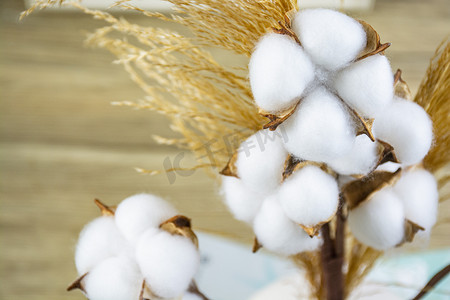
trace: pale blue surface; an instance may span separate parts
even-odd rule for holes
[[[244,300],[258,290],[284,276],[296,270],[290,262],[263,251],[253,254],[250,246],[247,247],[229,240],[200,232],[199,236],[200,248],[202,255],[202,264],[197,279],[198,284],[201,290],[213,300]],[[439,250],[417,254],[405,254],[393,256],[381,260],[367,278],[369,282],[379,284],[384,287],[388,286],[392,292],[404,299],[409,299],[417,293],[433,275],[450,262],[450,249]],[[423,299],[430,300],[450,300],[450,275]]]

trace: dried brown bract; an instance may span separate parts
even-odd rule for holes
[[[366,46],[361,52],[358,57],[356,61],[358,61],[379,53],[382,53],[392,44],[388,43],[381,44],[379,35],[372,26],[365,22],[366,21],[359,20],[359,22],[363,27],[364,31],[365,29],[367,41]]]

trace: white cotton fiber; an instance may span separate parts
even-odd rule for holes
[[[285,213],[292,221],[302,225],[311,227],[320,223],[328,220],[334,215],[337,210],[339,199],[339,190],[336,180],[330,175],[326,173],[316,166],[306,166],[292,174],[290,177],[285,180],[279,191],[279,196],[280,202]]]
[[[367,135],[360,135],[356,137],[356,138],[353,146],[351,150],[343,155],[335,159],[328,161],[327,163],[333,170],[342,175],[365,175],[372,171],[379,159],[379,152],[378,143],[371,141]]]
[[[75,262],[78,273],[80,276],[88,272],[96,265],[105,259],[126,252],[128,244],[117,228],[113,217],[105,216],[97,218],[85,226],[80,235],[75,252]]]
[[[438,200],[439,198],[437,184],[433,175],[427,171],[422,169],[417,169],[410,171],[404,172],[399,180],[394,187],[394,191],[402,201],[405,209],[405,215],[407,219],[423,227],[428,230],[436,223],[438,208]]]
[[[315,250],[320,244],[320,240],[316,237],[310,238],[302,228],[290,220],[286,215],[280,205],[276,196],[271,196],[265,200],[259,212],[255,218],[253,226],[255,234],[260,244],[265,248],[271,251],[284,255],[293,255],[300,252]]]
[[[233,215],[237,219],[248,223],[252,222],[262,203],[265,196],[263,193],[259,193],[251,190],[243,184],[241,180],[237,178],[228,176],[222,176],[222,187],[221,191],[226,204]]]
[[[396,171],[402,167],[401,164],[392,162],[387,162],[380,165],[376,168],[376,171],[384,171],[392,173],[396,172]]]
[[[156,233],[154,229],[150,229],[143,234],[138,243],[136,249],[136,259],[142,273],[150,290],[159,297],[166,298],[172,298],[180,296],[187,289],[197,270],[199,263],[200,257],[195,245],[190,240],[183,236],[173,235],[164,231],[160,231]]]
[[[241,144],[238,150],[238,155],[236,163],[237,171],[239,177],[245,185],[257,192],[264,193],[271,192],[278,187],[281,182],[285,161],[288,155],[284,147],[280,133],[277,131],[270,131],[267,129],[258,132],[251,136]]]
[[[397,245],[402,241],[404,234],[405,215],[403,206],[401,201],[395,193],[389,188],[385,188],[375,194],[369,199],[365,201],[349,212],[348,223],[352,233],[360,242],[378,250],[385,250],[393,247]]]
[[[355,133],[354,124],[347,110],[340,101],[323,87],[319,87],[302,100],[293,115],[280,125],[279,130],[283,130],[286,137],[284,140],[286,149],[291,153],[301,159],[323,162],[325,162],[343,155],[351,149],[353,145],[355,137]]]
[[[392,101],[393,95],[393,76],[388,59],[384,55],[378,54],[352,64],[337,74],[334,84],[334,87],[342,99],[364,117],[374,118]]]
[[[314,67],[310,60],[301,47],[290,37],[281,34],[269,33],[264,36],[258,43],[254,52],[252,53],[249,65],[249,74],[251,87],[255,102],[262,109],[269,112],[277,112],[288,108],[293,105],[298,101],[304,90],[314,77]]]
[[[158,227],[163,222],[177,214],[177,212],[171,204],[156,196],[148,194],[138,194],[127,198],[120,203],[117,208],[115,214],[115,219],[117,226],[122,233],[131,243],[135,243],[141,234],[147,229],[151,227]]]
[[[198,295],[191,293],[187,292],[189,293],[185,293],[181,299],[182,300],[204,300],[204,298],[203,298]]]
[[[92,270],[88,274],[84,279],[84,286],[87,297],[91,300],[134,300],[139,299],[139,295],[142,287],[143,278],[135,262],[131,259],[125,256],[116,257],[110,258],[102,262]]]
[[[373,132],[376,138],[385,142],[394,147],[394,151],[400,162],[404,165],[410,165],[418,163],[423,159],[430,149],[433,138],[432,127],[432,123],[426,112],[417,104],[413,102],[401,99],[396,99],[392,104],[383,111],[375,120],[373,126]]]
[[[309,9],[298,12],[295,17],[292,24],[294,32],[298,35],[302,45],[307,53],[311,56],[313,62],[330,70],[337,70],[356,58],[358,54],[366,45],[366,34],[361,24],[355,20],[343,14],[336,11],[325,9]]]

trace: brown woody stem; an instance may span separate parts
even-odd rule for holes
[[[323,295],[324,299],[331,300],[344,300],[344,275],[342,270],[344,261],[344,247],[345,225],[345,218],[343,212],[343,200],[341,196],[340,200],[340,204],[337,212],[336,231],[333,239],[331,235],[329,223],[323,225],[321,232],[323,240],[323,244],[321,250],[321,257],[323,280],[323,285],[325,289],[325,295]]]
[[[450,264],[449,264],[440,271],[433,276],[430,280],[425,286],[413,300],[417,300],[421,299],[438,283],[450,273]]]

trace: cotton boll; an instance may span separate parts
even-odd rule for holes
[[[286,215],[279,203],[277,198],[273,195],[265,200],[259,212],[255,218],[253,226],[256,237],[263,247],[271,251],[284,255],[293,255],[300,252],[315,250],[320,244],[320,240],[316,237],[310,238],[302,228],[290,220]]]
[[[139,295],[142,287],[143,278],[135,262],[129,258],[124,256],[108,258],[90,271],[84,279],[84,286],[87,297],[91,300],[134,300],[139,299]]]
[[[108,217],[104,216],[94,220],[85,226],[80,235],[75,252],[75,263],[79,275],[82,275],[88,272],[96,265],[105,259],[126,252],[127,246],[127,242],[118,230],[115,224],[113,217]]]
[[[427,171],[422,169],[418,169],[404,173],[394,187],[394,190],[402,201],[404,206],[406,218],[411,221],[429,230],[436,222],[438,207],[438,200],[439,198],[437,184],[433,175]]]
[[[393,96],[393,77],[389,62],[384,55],[378,54],[364,59],[352,64],[337,74],[334,84],[334,87],[340,96],[353,108],[360,114],[365,117],[374,118],[386,107],[391,103]]]
[[[345,175],[365,175],[369,173],[375,166],[378,161],[379,157],[379,150],[377,142],[372,142],[367,135],[360,135],[356,137],[352,150],[339,157],[328,162],[327,163],[333,170],[340,174]]]
[[[305,226],[313,226],[330,219],[337,211],[339,195],[339,191],[336,180],[331,176],[323,171],[319,167],[313,166],[306,166],[294,173],[284,182],[279,191],[279,197],[281,205],[285,213],[292,221]]]
[[[181,300],[202,300],[205,298],[203,298],[198,295],[191,293],[185,293],[182,298]]]
[[[423,159],[430,149],[433,137],[432,130],[432,123],[429,117],[423,109],[416,103],[404,100],[397,99],[375,119],[373,126],[373,132],[376,138],[388,143],[394,147],[395,154],[402,164],[406,165],[410,165],[418,163]]]
[[[282,179],[282,175],[286,158],[288,154],[283,145],[281,136],[277,130],[273,132],[266,129],[258,132],[251,136],[241,144],[238,150],[238,155],[236,163],[237,171],[239,177],[245,185],[252,189],[261,193],[266,193],[271,192],[278,187]]]
[[[135,243],[141,234],[147,229],[151,227],[158,227],[161,223],[177,214],[176,211],[172,205],[160,198],[149,194],[138,194],[127,198],[119,204],[115,213],[115,219],[117,226],[122,233],[130,242]]]
[[[251,190],[243,184],[241,180],[237,178],[228,176],[222,176],[222,194],[224,198],[225,202],[229,209],[236,219],[249,223],[252,222],[262,203],[264,198],[264,194],[256,192]]]
[[[336,11],[325,9],[310,9],[299,12],[295,17],[292,26],[294,31],[298,36],[304,49],[311,57],[313,62],[330,70],[337,70],[356,58],[358,54],[366,45],[366,34],[361,24],[355,20],[343,14]]]
[[[154,229],[151,228],[143,234],[138,243],[136,249],[136,260],[145,279],[147,284],[153,293],[162,298],[172,298],[180,296],[188,287],[198,267],[200,258],[199,254],[194,244],[188,239],[182,236],[172,235],[168,232],[162,231],[155,233]]]
[[[286,137],[284,140],[286,149],[294,155],[302,159],[322,162],[329,161],[342,155],[351,150],[355,139],[355,131],[354,124],[347,110],[340,101],[323,87],[319,87],[302,100],[293,115],[280,125],[278,130],[282,130]]]
[[[364,244],[379,250],[385,250],[393,247],[397,245],[402,241],[404,234],[405,215],[403,206],[401,201],[395,193],[389,187],[376,193],[369,199],[363,202],[349,213],[348,221],[349,227],[355,238]]]
[[[270,33],[264,36],[258,43],[255,50],[252,54],[249,65],[249,74],[251,87],[255,102],[261,108],[266,111],[275,113],[288,108],[294,104],[302,94],[304,90],[314,77],[314,67],[310,60],[301,47],[291,38],[285,35]]]

